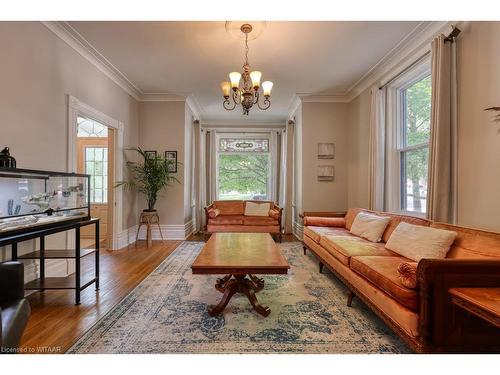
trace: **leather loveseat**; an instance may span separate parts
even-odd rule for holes
[[[16,353],[19,346],[20,340],[28,321],[30,314],[30,306],[28,302],[24,297],[24,270],[22,262],[8,262],[0,263],[0,353]]]
[[[206,233],[227,232],[264,233],[269,233],[277,236],[281,242],[281,226],[282,208],[270,201],[219,200],[214,202],[209,206],[205,207],[206,219]],[[245,215],[247,202],[251,202],[255,204],[266,204],[269,208],[264,216],[257,216]]]
[[[347,301],[349,307],[354,296],[358,297],[366,304],[416,352],[487,352],[500,350],[500,329],[472,316],[460,316],[461,311],[452,303],[448,290],[453,287],[500,287],[500,234],[434,222],[421,218],[354,208],[347,212],[315,213],[306,213],[302,215],[304,221],[303,242],[305,255],[308,248],[320,259],[320,271],[325,264],[350,290]],[[457,235],[445,259],[422,259],[417,263],[385,248],[385,244],[400,222],[456,231]],[[356,216],[361,211],[391,217],[380,243],[370,242],[349,232]],[[416,266],[415,288],[409,288],[403,285],[398,273],[398,266],[407,262]],[[465,319],[463,326],[470,326],[469,333],[463,332],[456,322]]]

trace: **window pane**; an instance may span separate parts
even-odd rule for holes
[[[415,83],[403,91],[404,109],[404,127],[403,146],[411,146],[429,142],[430,130],[431,102],[431,77],[428,76]]]
[[[91,175],[91,203],[105,203],[107,200],[107,170],[108,166],[107,157],[107,147],[86,147],[86,154],[85,173]],[[90,156],[93,159],[89,159]]]
[[[85,149],[86,153],[86,160],[89,161],[93,161],[94,159],[94,148],[90,147],[86,147]]]
[[[406,211],[425,213],[426,211],[427,195],[428,163],[428,147],[407,151],[401,153],[402,199],[402,209]]]
[[[234,138],[221,138],[219,141],[219,151],[224,152],[269,152],[269,139],[254,139],[240,138],[242,139]]]
[[[236,199],[260,199],[264,200],[269,199],[268,185],[269,173],[269,154],[220,154],[219,159],[219,199],[223,200]]]

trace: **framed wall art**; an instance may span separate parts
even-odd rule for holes
[[[335,144],[333,143],[318,143],[318,159],[334,159],[335,155]]]
[[[321,166],[318,166],[317,171],[317,177],[318,181],[334,181],[334,166],[332,165],[325,165]]]
[[[145,154],[147,159],[156,159],[157,155],[157,151],[153,150],[147,150],[149,151],[144,151]]]
[[[168,171],[172,173],[177,173],[177,151],[165,151],[164,155],[165,159],[169,161],[168,166]]]

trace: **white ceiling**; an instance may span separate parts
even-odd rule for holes
[[[186,96],[193,95],[201,108],[204,122],[275,122],[285,120],[291,100],[297,93],[320,94],[345,94],[372,68],[418,26],[420,22],[335,22],[267,22],[266,28],[259,38],[250,42],[249,62],[253,69],[263,71],[262,80],[270,80],[274,82],[271,108],[264,112],[252,107],[249,116],[243,116],[238,108],[231,112],[224,110],[219,85],[222,80],[227,80],[227,73],[236,70],[241,71],[244,53],[243,43],[226,32],[223,22],[70,22],[69,25],[73,28],[131,82],[144,93],[168,93]]]

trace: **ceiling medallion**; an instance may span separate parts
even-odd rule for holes
[[[248,55],[249,49],[248,44],[249,36],[253,30],[252,24],[247,23],[243,23],[240,28],[240,32],[244,35],[245,47],[245,59],[243,67],[243,73],[233,72],[229,74],[230,81],[225,81],[221,83],[221,87],[224,99],[223,106],[225,109],[230,111],[235,109],[237,105],[241,105],[243,110],[243,115],[248,115],[251,108],[256,104],[260,110],[267,110],[271,104],[270,97],[273,84],[271,81],[262,82],[262,88],[264,99],[261,104],[260,99],[260,92],[259,90],[261,86],[260,81],[262,74],[260,71],[250,71],[250,66],[248,60]],[[226,22],[226,28],[229,32],[231,28],[227,28],[232,25]],[[242,79],[242,85],[239,84]]]

